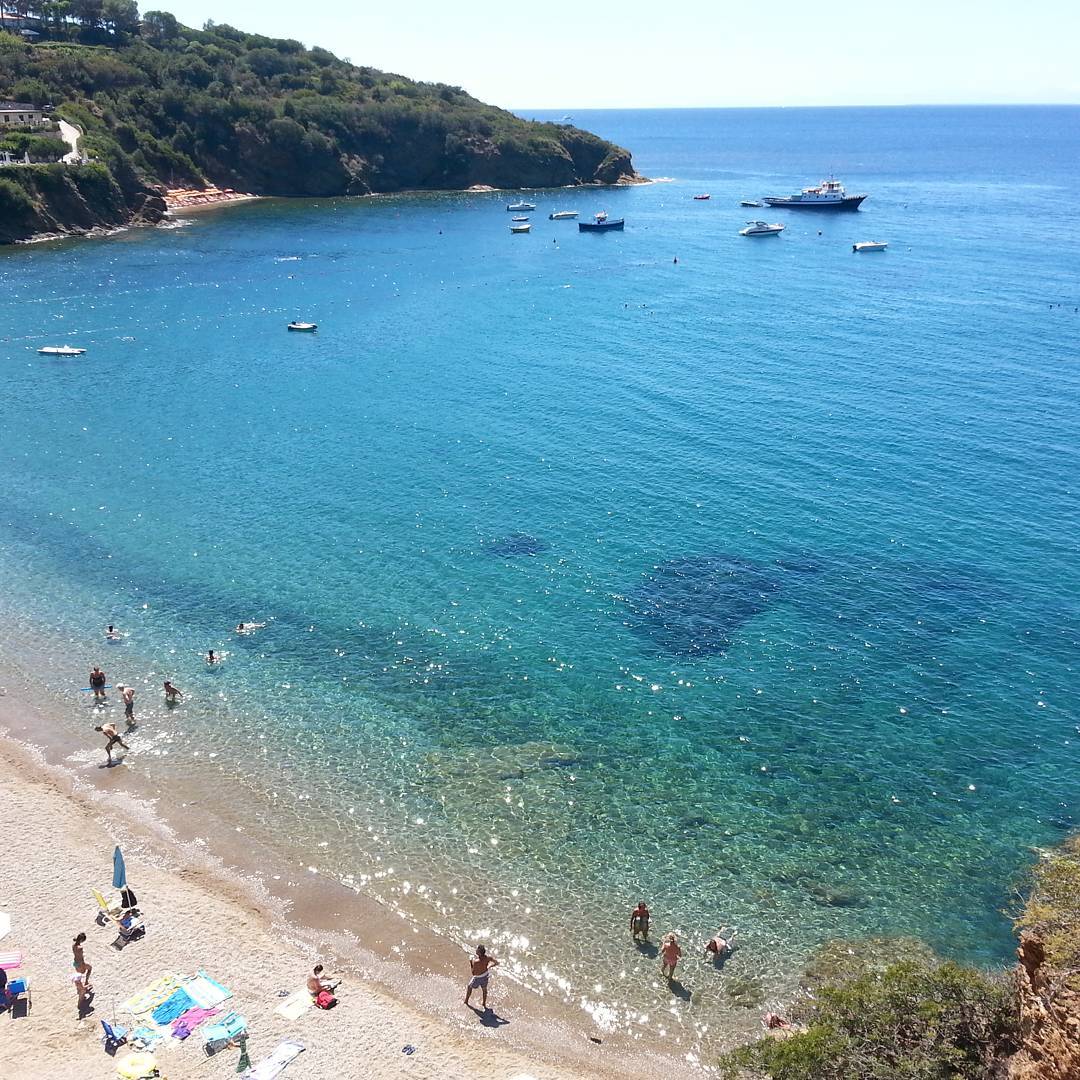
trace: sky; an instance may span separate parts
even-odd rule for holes
[[[1080,0],[740,0],[619,0],[550,0],[546,3],[427,0],[359,5],[342,0],[323,0],[316,9],[283,0],[141,0],[143,10],[169,9],[186,25],[201,27],[207,19],[266,35],[295,38],[361,64],[423,80],[459,85],[483,101],[518,110],[606,108],[1015,103],[1080,103]]]

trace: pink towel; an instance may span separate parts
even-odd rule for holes
[[[179,1026],[183,1025],[190,1034],[198,1025],[219,1012],[217,1008],[208,1009],[196,1007],[188,1010],[172,1022],[172,1031],[175,1035]]]
[[[22,952],[9,952],[7,953],[0,953],[0,969],[11,970],[22,966]]]

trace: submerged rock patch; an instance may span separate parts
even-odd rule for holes
[[[549,545],[538,538],[524,532],[515,532],[508,535],[483,542],[481,546],[486,553],[500,558],[532,557],[543,553],[549,550]]]

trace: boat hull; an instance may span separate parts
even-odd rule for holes
[[[602,222],[595,222],[579,221],[578,224],[579,231],[605,231],[612,230],[621,231],[624,227],[624,219],[618,219]]]
[[[763,201],[766,205],[786,209],[802,209],[826,211],[857,210],[862,202],[868,197],[865,193],[851,196],[846,196],[839,200],[820,201],[797,199],[790,197],[764,197]]]

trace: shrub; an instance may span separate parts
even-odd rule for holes
[[[743,1068],[757,1070],[776,1080],[980,1080],[1017,1047],[1018,1020],[1009,983],[954,964],[913,960],[893,964],[883,971],[864,973],[843,984],[826,987],[800,1005],[793,1015],[802,1028],[786,1038],[766,1039],[728,1055],[722,1063],[729,1076],[737,1076]]]
[[[1049,962],[1062,973],[1066,981],[1076,989],[1080,989],[1080,837],[1073,836],[1061,847],[1043,855],[1042,859],[1032,868],[1027,901],[1015,924],[1017,929],[1032,931],[1041,939]]]

